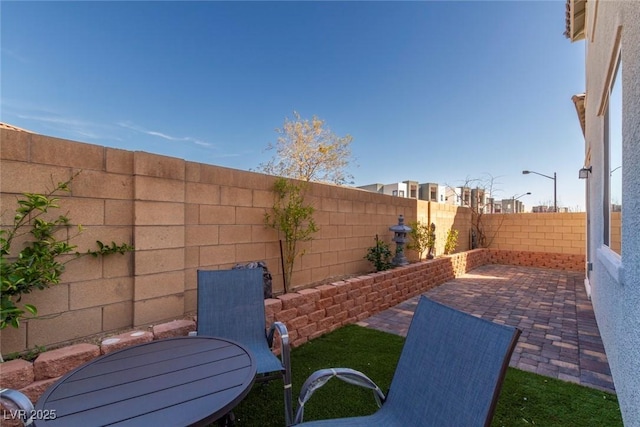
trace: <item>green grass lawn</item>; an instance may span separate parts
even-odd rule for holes
[[[515,369],[509,367],[493,421],[492,426],[513,426],[580,427],[623,426],[616,396],[605,392]],[[297,399],[301,385],[310,373],[318,369],[333,367],[348,367],[364,372],[385,392],[388,390],[404,340],[402,337],[353,325],[349,325],[292,350],[293,390],[294,400]],[[371,391],[347,384],[334,378],[315,393],[305,407],[305,420],[309,420],[364,415],[374,412],[377,408]],[[273,381],[267,384],[256,384],[250,393],[234,411],[238,426],[266,427],[273,426],[284,426],[284,415],[282,381]]]

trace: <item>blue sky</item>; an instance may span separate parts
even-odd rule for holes
[[[264,149],[278,137],[275,131],[294,110],[306,118],[318,115],[336,135],[351,135],[356,166],[351,171],[357,185],[413,180],[461,186],[469,178],[495,177],[496,198],[508,198],[532,191],[521,199],[527,206],[553,201],[553,181],[537,175],[521,175],[523,168],[558,177],[558,205],[584,209],[584,182],[576,178],[584,158],[584,141],[570,96],[584,92],[584,42],[571,43],[564,36],[565,0],[542,1],[300,2],[1,2],[1,121],[39,133],[95,144],[154,153],[244,170],[254,169],[272,155]]]

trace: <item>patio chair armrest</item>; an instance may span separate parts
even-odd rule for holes
[[[303,420],[304,410],[304,406],[314,392],[328,382],[331,378],[336,377],[347,383],[370,389],[372,390],[378,407],[381,407],[385,399],[385,395],[375,383],[371,379],[361,372],[348,368],[332,368],[328,369],[323,369],[316,371],[309,376],[302,386],[298,400],[298,408],[295,415],[293,425],[300,424]]]
[[[273,348],[273,341],[276,329],[278,331],[278,335],[280,339],[281,346],[280,347],[280,357],[282,364],[286,371],[286,376],[288,380],[288,384],[290,384],[291,377],[290,368],[290,346],[289,339],[288,330],[285,324],[281,322],[275,321],[271,326],[267,338],[269,348]]]
[[[287,350],[290,346],[289,341],[288,329],[284,323],[277,321],[271,325],[267,338],[268,344],[270,348],[273,346],[273,341],[276,329],[280,338],[283,351],[286,345]]]
[[[10,410],[16,410],[21,412],[16,412],[23,423],[24,426],[28,426],[32,424],[33,420],[33,412],[34,408],[33,404],[27,396],[18,390],[10,389],[0,389],[0,400],[4,401],[3,406]],[[6,402],[10,402],[7,406]]]

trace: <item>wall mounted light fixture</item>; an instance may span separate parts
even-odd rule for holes
[[[587,179],[592,171],[592,167],[590,166],[587,168],[584,167],[579,170],[579,179]]]

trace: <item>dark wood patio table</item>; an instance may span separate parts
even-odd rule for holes
[[[195,426],[208,424],[224,416],[248,394],[256,375],[256,365],[250,352],[238,343],[225,339],[198,336],[164,339],[134,346],[99,357],[67,374],[45,392],[38,401],[34,413],[35,425],[39,427],[107,426]]]

